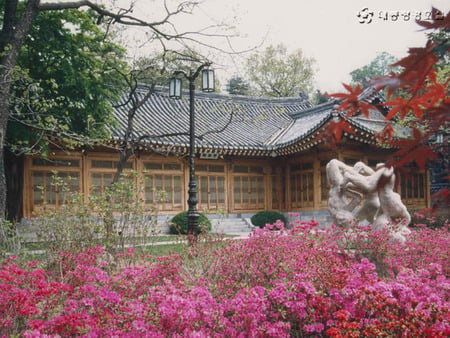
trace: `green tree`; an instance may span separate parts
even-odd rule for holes
[[[438,56],[438,60],[435,66],[436,68],[436,73],[437,81],[443,85],[448,85],[448,81],[450,78],[450,55],[448,51],[450,43],[450,29],[444,30],[443,29],[429,34],[429,40],[439,46],[436,50],[436,55]]]
[[[243,95],[245,96],[249,94],[250,85],[241,77],[239,76],[234,76],[228,80],[227,85],[226,85],[228,93],[232,95]]]
[[[123,82],[118,72],[126,72],[125,50],[114,42],[105,33],[104,25],[96,25],[97,15],[92,11],[71,10],[40,12],[37,16],[20,53],[17,63],[17,77],[12,89],[11,104],[12,108],[8,122],[7,143],[12,149],[27,152],[32,145],[34,152],[47,149],[47,133],[50,129],[54,133],[65,132],[97,138],[108,136],[106,125],[112,123],[112,102],[118,101],[123,89]]]
[[[287,48],[282,44],[275,46],[269,46],[261,53],[256,53],[250,56],[247,61],[247,75],[251,88],[252,94],[260,96],[279,97],[297,96],[302,92],[308,94],[312,92],[313,88],[314,66],[315,60],[311,58],[307,58],[300,49],[290,54],[288,53]]]
[[[368,64],[360,68],[354,70],[350,72],[352,85],[356,85],[358,82],[364,85],[369,81],[389,74],[392,72],[396,73],[399,71],[399,67],[391,67],[390,65],[394,64],[398,60],[393,56],[386,52],[380,52],[375,58],[375,59]]]
[[[62,11],[39,12],[20,52],[15,69],[10,99],[10,113],[8,119],[5,147],[5,171],[7,186],[7,204],[8,218],[12,220],[17,218],[22,199],[24,153],[33,153],[46,154],[50,140],[49,137],[57,136],[62,142],[55,143],[65,149],[78,144],[85,137],[96,138],[108,136],[107,124],[113,124],[111,103],[119,99],[123,89],[122,80],[117,71],[125,72],[127,68],[124,49],[113,42],[106,32],[105,25],[96,25],[97,15],[92,11],[79,11],[71,9]]]
[[[329,101],[330,99],[327,92],[323,92],[323,94],[320,90],[316,90],[316,92],[312,95],[311,102],[316,105],[318,105]]]
[[[105,23],[109,28],[113,25],[140,27],[146,34],[148,41],[159,43],[162,49],[169,49],[166,45],[168,41],[173,42],[173,48],[189,45],[200,45],[209,47],[219,51],[224,51],[204,39],[220,38],[225,39],[230,38],[230,33],[221,34],[220,29],[228,29],[228,25],[222,24],[214,25],[198,31],[179,32],[174,23],[174,16],[185,14],[192,14],[198,3],[189,0],[174,4],[165,3],[159,17],[157,12],[152,13],[152,19],[146,20],[133,15],[134,1],[130,3],[130,8],[118,8],[108,9],[99,2],[87,0],[44,2],[37,0],[0,0],[1,9],[0,14],[1,21],[0,32],[0,222],[4,219],[6,204],[6,184],[4,158],[5,137],[8,123],[12,112],[22,110],[11,107],[12,96],[13,88],[16,84],[19,56],[30,33],[34,28],[38,28],[36,19],[39,13],[46,12],[56,12],[71,9],[82,12],[88,8],[97,14],[97,23]],[[31,84],[23,86],[23,94],[15,98],[23,98],[29,94],[39,101],[39,87],[36,94],[35,86]],[[88,123],[66,117],[70,123],[80,128],[88,129]],[[45,116],[48,107],[39,111],[44,114],[43,118],[54,119],[51,115]],[[48,86],[53,89],[57,88],[57,83],[49,83]],[[66,28],[75,30],[80,27],[73,27],[69,24]],[[39,39],[46,41],[47,36],[39,35]],[[83,94],[92,95],[92,88]],[[71,80],[76,82],[78,74],[74,73],[75,77]],[[100,86],[107,86],[109,83],[101,83]],[[27,79],[26,71],[22,78]],[[33,110],[41,107],[34,105]],[[89,64],[85,64],[86,68],[90,68]],[[116,1],[111,1],[113,7]],[[81,105],[88,103],[81,101]],[[109,30],[104,33],[109,35]],[[59,127],[58,123],[52,124]],[[77,89],[76,85],[71,88]],[[52,46],[49,42],[47,46]]]

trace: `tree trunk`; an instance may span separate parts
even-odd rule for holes
[[[8,118],[9,107],[9,85],[1,84],[0,87],[0,220],[5,219],[6,205],[6,200],[7,188],[5,175],[4,154],[4,140],[6,132],[6,126]],[[3,88],[7,86],[8,88]]]
[[[3,140],[3,134],[5,130],[5,129],[1,128],[0,145],[0,219],[5,219],[6,205],[6,198],[7,188],[5,175],[4,166],[4,161]]]
[[[0,40],[1,42],[1,50],[2,56],[0,60],[0,220],[5,219],[7,186],[6,185],[4,161],[4,143],[9,113],[9,104],[10,92],[13,79],[13,70],[16,65],[19,54],[34,19],[39,11],[39,6],[40,0],[29,0],[16,22],[16,26],[12,29],[11,23],[15,21],[17,1],[8,3],[12,6],[5,6],[4,22],[9,23],[2,28]]]
[[[22,208],[23,194],[24,170],[24,155],[17,155],[6,148],[4,152],[5,174],[7,191],[6,192],[6,218],[14,223],[19,221],[23,214]]]

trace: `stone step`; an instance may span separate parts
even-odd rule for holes
[[[216,223],[215,226],[228,227],[232,227],[251,228],[250,226],[244,223]]]
[[[218,223],[220,224],[213,224],[212,227],[229,228],[229,229],[233,228],[237,229],[238,228],[245,228],[252,229],[251,227],[246,224],[222,224]]]
[[[211,224],[225,226],[237,226],[248,227],[249,225],[245,222],[215,222]]]
[[[223,219],[225,220],[211,220],[211,223],[214,224],[221,224],[230,225],[235,224],[244,225],[248,225],[248,223],[244,220],[228,220]]]
[[[211,233],[216,234],[237,234],[239,233],[248,234],[252,232],[252,230],[248,229],[213,229],[212,228]]]
[[[238,233],[243,232],[248,233],[253,230],[251,226],[243,219],[235,218],[229,218],[225,219],[218,219],[212,220],[212,232],[221,233]]]

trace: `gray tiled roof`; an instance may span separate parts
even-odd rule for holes
[[[314,108],[295,113],[290,115],[293,120],[293,122],[289,128],[286,128],[282,135],[276,140],[276,145],[279,147],[288,145],[296,142],[321,127],[330,118],[333,111],[334,102],[331,102],[314,107]]]
[[[274,135],[289,126],[292,121],[289,113],[307,109],[312,106],[310,102],[299,97],[291,98],[269,99],[253,98],[238,96],[229,96],[196,92],[195,99],[196,123],[196,135],[208,134],[198,141],[198,145],[241,146],[252,147],[263,147]],[[147,134],[155,136],[148,141],[157,140],[174,143],[185,144],[189,143],[187,135],[181,135],[165,137],[164,134],[189,132],[189,96],[185,95],[179,100],[169,98],[165,89],[157,89],[147,102],[139,108],[134,124],[136,136]],[[116,108],[115,113],[118,124],[113,131],[113,137],[121,138],[126,127],[126,117],[128,106]],[[139,98],[143,98],[146,92],[141,89],[138,93]],[[223,131],[216,133],[210,132],[222,129],[227,126]]]
[[[354,117],[352,120],[353,124],[362,129],[369,132],[381,132],[385,125],[384,120],[377,120],[368,118],[360,117]],[[396,133],[396,138],[406,138],[410,136],[411,132],[410,128],[393,125],[394,129]]]
[[[334,110],[336,102],[329,102],[313,107],[310,102],[301,97],[267,99],[196,92],[195,97],[196,123],[196,136],[202,136],[195,141],[199,148],[240,149],[252,149],[266,152],[288,146],[317,130],[331,118],[337,114]],[[138,109],[134,123],[134,136],[149,135],[143,143],[152,144],[162,144],[185,147],[189,144],[189,96],[186,91],[181,99],[169,99],[166,88],[157,88],[147,101]],[[112,131],[114,138],[119,139],[123,137],[123,133],[126,128],[128,106],[120,106],[115,109],[115,116],[118,123]],[[364,119],[356,117],[350,122],[372,134],[382,128],[382,120],[384,116],[379,113],[375,117],[378,121]],[[139,88],[137,94],[140,99],[144,97],[146,93],[145,88]]]

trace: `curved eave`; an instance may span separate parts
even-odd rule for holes
[[[382,131],[386,123],[385,121],[368,119],[366,118],[359,117],[353,118],[348,119],[349,123],[353,126],[369,134],[372,134],[376,138],[378,133]],[[394,128],[395,134],[391,136],[393,140],[397,140],[408,139],[411,134],[410,129],[405,127],[398,127]],[[386,143],[386,144],[380,146],[384,148],[397,148],[394,146]],[[366,124],[371,124],[372,126],[370,129]]]
[[[212,144],[206,145],[199,143],[196,146],[196,154],[212,154],[242,156],[253,156],[272,157],[289,155],[300,152],[306,151],[322,143],[321,133],[325,132],[326,127],[336,115],[343,119],[343,115],[330,114],[306,133],[288,142],[272,145],[249,145],[245,146],[239,145],[232,145]],[[345,132],[342,134],[350,140],[382,148],[390,148],[388,144],[382,145],[378,144],[376,140],[376,132],[351,119],[347,119],[354,133]],[[172,152],[176,154],[188,154],[189,150],[189,144],[169,141],[155,140],[149,140],[141,143],[138,147],[139,150],[149,150],[159,152]],[[113,143],[119,144],[121,139],[117,139]]]
[[[315,126],[303,134],[287,142],[277,144],[271,149],[281,154],[286,155],[295,152],[299,149],[304,150],[312,146],[310,144],[316,145],[321,142],[315,140],[316,136],[314,136],[315,132],[318,136],[319,132],[317,131],[322,128],[331,118],[331,113],[330,113],[316,124]],[[288,149],[296,149],[293,151],[288,151]]]

